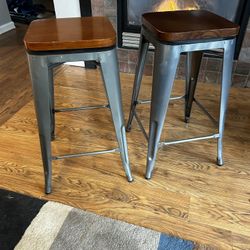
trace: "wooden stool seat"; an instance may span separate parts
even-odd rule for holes
[[[143,26],[154,34],[158,40],[165,42],[173,42],[195,40],[219,38],[224,38],[233,37],[238,34],[239,26],[231,22],[224,18],[210,12],[203,10],[197,10],[193,11],[179,11],[157,12],[147,13],[143,14],[142,18],[142,22]]]
[[[116,42],[116,34],[110,21],[105,17],[86,17],[82,18],[72,18],[50,19],[46,19],[33,21],[30,25],[26,34],[24,38],[24,43],[27,50],[32,51],[49,51],[66,50],[98,48],[102,48],[115,46]]]

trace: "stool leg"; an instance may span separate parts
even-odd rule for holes
[[[51,104],[49,84],[49,73],[47,64],[44,58],[40,56],[35,56],[29,55],[29,65],[32,82],[34,101],[38,126],[40,141],[41,151],[43,163],[45,179],[45,194],[51,193],[52,168],[51,159],[52,161],[51,150],[51,122],[50,124],[51,116],[50,112],[51,110]]]
[[[51,140],[53,141],[55,138],[55,121],[54,104],[54,89],[53,72],[53,66],[49,66],[48,70],[49,74],[49,79],[50,95],[51,100],[50,104],[51,104],[50,110],[52,111],[50,111],[51,117]]]
[[[133,179],[131,173],[129,161],[128,156],[128,150],[127,146],[125,128],[124,121],[124,117],[122,108],[122,104],[121,91],[118,64],[116,49],[109,50],[111,51],[103,52],[100,56],[100,61],[102,74],[109,103],[111,111],[117,139],[120,151],[120,153],[124,168],[128,181],[132,181]]]
[[[218,148],[217,163],[220,166],[222,166],[224,162],[223,161],[223,139],[225,120],[229,92],[231,85],[232,70],[235,45],[235,39],[233,40],[225,41],[224,54],[223,61],[222,82],[221,88],[220,107],[219,128]]]
[[[188,123],[190,119],[190,116],[196,88],[202,58],[202,54],[201,50],[196,52],[188,52],[187,55],[186,72],[187,70],[186,77],[186,86],[187,88],[185,100],[185,122]]]
[[[145,38],[143,35],[141,35],[139,52],[138,55],[138,60],[136,68],[134,83],[132,97],[131,103],[130,112],[127,124],[126,129],[127,132],[131,131],[131,127],[132,121],[134,117],[137,103],[137,101],[140,89],[143,72],[144,67],[147,53],[149,45],[149,43]]]
[[[154,167],[157,154],[158,146],[160,139],[169,102],[176,71],[180,56],[180,47],[176,46],[158,45],[155,50],[154,71],[153,75],[152,96],[151,109],[150,114],[149,135],[149,139],[147,159],[146,175],[146,179],[151,179],[152,173]]]

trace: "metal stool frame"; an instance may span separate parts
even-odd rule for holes
[[[93,155],[116,152],[120,152],[120,154],[123,165],[128,181],[132,181],[133,179],[131,174],[130,165],[128,157],[128,150],[127,146],[121,95],[120,82],[117,57],[116,48],[112,47],[113,48],[97,49],[91,49],[67,51],[57,51],[51,52],[49,51],[36,53],[28,51],[27,57],[28,55],[29,66],[32,82],[33,93],[39,132],[40,142],[45,178],[45,193],[47,194],[51,193],[52,171],[52,160],[76,157],[89,155]],[[90,109],[95,109],[98,108],[110,108],[115,129],[117,139],[119,147],[114,149],[109,149],[107,150],[57,156],[52,156],[51,147],[51,141],[55,138],[54,134],[55,128],[55,112],[72,111]],[[65,109],[54,109],[54,102],[53,66],[66,62],[70,62],[72,61],[97,61],[100,65],[106,93],[109,104],[107,105],[102,105]]]
[[[148,147],[146,171],[145,179],[151,179],[157,155],[158,148],[167,145],[214,138],[218,140],[217,155],[217,163],[219,166],[223,165],[223,146],[222,142],[224,131],[225,118],[229,92],[231,84],[231,79],[233,62],[233,58],[235,46],[235,38],[226,39],[191,41],[180,43],[165,43],[161,42],[154,37],[151,32],[142,25],[139,51],[131,103],[130,113],[126,129],[127,131],[131,131],[131,125],[134,115],[138,123],[148,141]],[[174,141],[160,142],[161,133],[163,128],[169,102],[172,99],[185,98],[185,121],[189,122],[190,115],[193,101],[208,114],[210,118],[214,119],[194,97],[202,55],[202,51],[212,50],[211,49],[224,49],[222,80],[220,102],[220,112],[218,133],[204,136]],[[151,101],[138,101],[138,97],[147,53],[149,47],[149,43],[153,44],[155,48],[155,53],[153,77],[151,103],[149,130],[149,136],[146,132],[136,113],[136,108],[137,104],[147,103]],[[186,92],[184,96],[171,98],[171,92],[175,77],[176,71],[180,56],[183,52],[187,54]]]

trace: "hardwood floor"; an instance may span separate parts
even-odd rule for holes
[[[23,37],[27,27],[27,25],[21,24],[16,24],[16,29],[0,35],[0,96],[1,94],[0,103],[0,124],[2,124],[7,120],[26,103],[31,100],[31,93],[30,80],[28,72],[28,67],[26,58],[25,49],[23,43]]]
[[[118,219],[191,240],[209,246],[207,249],[250,249],[250,133],[250,90],[233,88],[231,92],[225,133],[224,150],[225,165],[219,168],[216,164],[216,141],[203,141],[166,147],[159,151],[157,162],[152,180],[148,181],[144,179],[147,146],[145,140],[136,123],[133,123],[132,131],[127,134],[132,172],[135,178],[134,183],[127,183],[118,154],[109,154],[92,157],[84,157],[53,162],[53,192],[49,195],[44,195],[44,182],[34,108],[32,100],[0,127],[0,187],[41,198],[57,201],[113,218]],[[58,154],[78,152],[94,149],[110,148],[116,145],[116,141],[110,114],[108,110],[96,110],[58,114],[56,118],[56,139],[53,143],[53,153]],[[71,107],[80,105],[106,102],[100,74],[101,72],[63,65],[56,70],[55,83],[56,107]],[[191,121],[188,125],[183,122],[183,102],[179,101],[171,103],[162,139],[187,137],[214,132],[213,123],[194,105]],[[17,109],[16,105],[22,106],[30,100],[31,90],[27,74],[26,58],[20,53],[20,59],[16,59],[23,68],[23,74],[18,71],[13,59],[12,63],[19,74],[12,76],[16,78],[11,88],[7,83],[8,75],[12,68],[5,66],[4,78],[1,71],[1,95],[7,100],[1,105],[6,105],[6,110],[1,108],[5,122]],[[197,97],[211,112],[214,116],[218,116],[218,86],[214,85],[198,84]],[[121,74],[125,118],[127,118],[134,75]],[[150,96],[151,77],[144,77],[141,97],[146,98]],[[138,112],[146,128],[149,116],[149,106],[139,106]],[[182,94],[184,88],[183,83],[178,81],[175,85],[174,94]],[[4,57],[8,61],[12,53],[18,53],[9,48],[9,53],[5,52]],[[21,97],[13,100],[13,96]]]

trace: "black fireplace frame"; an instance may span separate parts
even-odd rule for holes
[[[129,48],[122,45],[122,33],[125,32],[136,33],[140,33],[140,29],[141,29],[140,25],[131,25],[126,22],[127,19],[128,21],[127,4],[127,0],[117,0],[117,20],[118,42],[118,47],[123,48]],[[239,57],[239,56],[244,37],[246,29],[248,24],[250,13],[250,1],[248,0],[240,0],[240,2],[238,8],[236,17],[234,21],[236,23],[240,25],[239,35],[237,36],[235,53],[234,58],[236,61]]]

